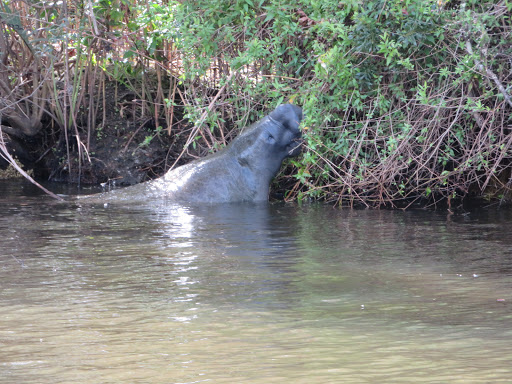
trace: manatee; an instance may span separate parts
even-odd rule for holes
[[[214,154],[168,171],[165,175],[157,179],[122,189],[101,194],[101,201],[109,202],[158,198],[165,198],[172,202],[181,203],[208,203],[253,202],[267,201],[270,182],[280,169],[282,162],[285,158],[298,155],[301,151],[301,133],[299,126],[303,116],[301,107],[290,104],[282,104],[269,114],[246,129],[226,147]]]

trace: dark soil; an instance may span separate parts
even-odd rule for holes
[[[32,169],[37,179],[79,184],[81,185],[106,184],[110,187],[132,185],[161,176],[174,162],[181,152],[191,127],[189,123],[183,119],[183,109],[175,108],[170,136],[165,129],[158,131],[156,128],[155,119],[142,116],[134,98],[134,94],[118,84],[116,90],[114,85],[106,92],[105,111],[100,107],[96,116],[95,127],[87,129],[87,111],[81,111],[77,119],[79,139],[82,143],[80,155],[76,132],[73,128],[68,134],[67,142],[62,129],[56,129],[49,120],[40,137],[34,138],[32,143],[24,142],[25,152],[31,152],[21,160],[25,166]],[[178,165],[184,164],[192,159],[191,155],[186,154],[179,160]],[[159,122],[160,126],[166,122],[163,117]],[[84,150],[85,145],[88,149],[87,155]],[[69,157],[67,147],[70,151]]]

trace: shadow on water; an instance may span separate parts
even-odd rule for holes
[[[434,382],[471,383],[506,382],[511,378],[512,334],[512,211],[481,208],[464,215],[419,211],[402,212],[334,209],[324,205],[239,204],[187,207],[146,200],[133,205],[56,203],[22,183],[0,184],[0,229],[3,253],[0,257],[1,305],[0,328],[0,383],[113,382],[190,383],[194,382],[297,383],[359,383]]]

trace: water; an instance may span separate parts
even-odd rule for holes
[[[228,205],[197,208],[167,207],[157,201],[121,206],[61,204],[51,201],[25,182],[0,183],[0,383],[285,383],[510,383],[512,379],[512,218],[511,210],[478,209],[466,215],[448,215],[443,212],[413,211],[409,212],[337,210],[327,206],[263,205]]]

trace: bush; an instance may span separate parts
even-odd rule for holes
[[[434,200],[482,193],[492,185],[496,195],[510,189],[511,145],[511,100],[503,86],[510,78],[511,47],[506,38],[511,32],[508,3],[487,1],[395,0],[351,1],[291,1],[215,0],[211,1],[185,1],[175,9],[174,21],[177,34],[172,36],[184,56],[184,82],[212,85],[211,80],[224,81],[230,75],[230,86],[216,112],[226,104],[232,106],[242,126],[250,114],[257,114],[289,99],[303,106],[305,111],[306,149],[303,157],[293,161],[295,177],[298,181],[291,198],[319,198],[340,203],[357,202],[372,206],[407,203],[424,198]],[[196,93],[190,100],[191,111],[201,110],[205,100]]]
[[[91,136],[104,124],[95,120],[105,84],[105,75],[131,88],[138,103],[132,109],[139,120],[150,119],[173,135],[174,106],[186,106],[188,120],[196,122],[186,142],[208,152],[228,142],[240,129],[281,103],[292,102],[303,106],[305,112],[304,131],[305,146],[302,158],[291,160],[278,181],[287,186],[289,199],[322,199],[337,203],[399,206],[419,200],[435,201],[471,195],[502,197],[511,191],[512,147],[510,81],[512,59],[510,1],[450,0],[266,0],[145,0],[104,0],[95,2],[92,10],[85,4],[60,8],[37,2],[27,11],[28,6],[4,7],[0,15],[4,24],[3,44],[25,54],[6,57],[2,81],[11,92],[1,96],[12,104],[0,111],[12,127],[3,132],[20,137],[26,124],[15,124],[17,116],[30,116],[30,134],[38,133],[46,96],[52,117],[65,135],[68,152],[73,141],[66,135],[71,132],[87,153]],[[18,78],[16,68],[26,63],[43,67],[41,79],[32,71]],[[80,108],[90,111],[85,130],[76,120]],[[24,32],[35,29],[34,21],[41,24],[38,37]]]

